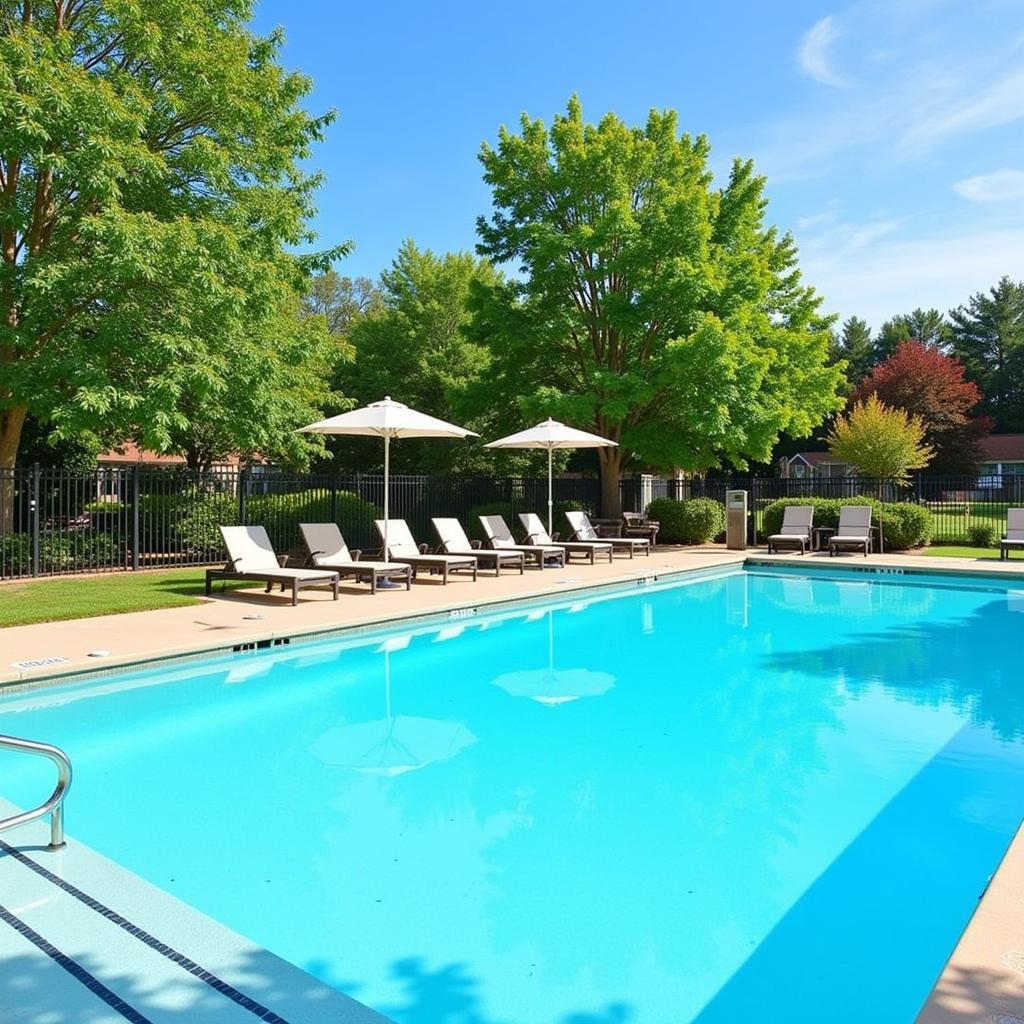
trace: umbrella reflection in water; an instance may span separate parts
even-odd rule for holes
[[[417,716],[393,715],[391,700],[390,654],[408,646],[411,636],[387,639],[378,650],[384,655],[386,716],[382,719],[339,726],[326,731],[316,740],[311,749],[316,758],[327,764],[369,774],[391,777],[422,768],[430,764],[449,760],[467,747],[477,742],[477,737],[461,723]]]
[[[572,669],[556,669],[554,662],[554,634],[553,611],[546,611],[548,625],[548,667],[543,669],[505,673],[492,680],[493,684],[500,687],[513,696],[524,697],[549,706],[564,704],[585,697],[599,696],[612,688],[615,682],[613,675],[603,672],[595,672],[580,668]],[[527,618],[535,620],[539,617],[534,613]]]

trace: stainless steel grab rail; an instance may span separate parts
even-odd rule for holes
[[[0,749],[8,749],[44,757],[48,759],[56,766],[58,775],[57,785],[50,797],[37,808],[0,820],[0,833],[46,816],[50,815],[51,840],[48,849],[56,851],[65,846],[63,823],[63,803],[72,781],[72,767],[69,757],[58,747],[41,742],[0,735]]]

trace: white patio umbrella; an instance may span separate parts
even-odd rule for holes
[[[463,439],[469,436],[478,436],[473,432],[411,409],[387,396],[383,400],[303,427],[298,432],[382,437],[384,442],[384,558],[387,558],[387,526],[389,517],[390,440],[409,437],[429,437]]]
[[[561,449],[570,449],[604,447],[618,447],[617,442],[567,426],[550,418],[531,428],[489,443],[485,447],[496,448],[545,449],[548,453],[548,506],[547,525],[549,535],[552,530],[553,451]]]

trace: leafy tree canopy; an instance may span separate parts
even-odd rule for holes
[[[965,379],[965,368],[959,361],[917,341],[904,341],[888,360],[878,365],[854,393],[853,402],[862,401],[875,394],[885,406],[901,409],[920,418],[925,428],[925,440],[935,453],[929,467],[933,472],[969,474],[977,470],[981,455],[979,441],[991,430],[992,422],[988,417],[974,417],[970,414],[983,397],[976,384]]]
[[[862,476],[903,484],[908,483],[910,471],[923,468],[929,464],[934,451],[924,442],[925,426],[920,417],[912,415],[904,410],[885,406],[874,393],[865,400],[854,404],[848,414],[837,417],[828,439],[830,453],[854,466]]]
[[[995,418],[998,430],[1007,432],[1024,431],[1024,282],[1017,283],[1004,276],[988,293],[975,293],[966,303],[951,312],[952,328],[952,351],[965,364],[970,377],[977,381],[985,395],[982,410]]]
[[[619,474],[631,457],[654,468],[700,470],[727,461],[743,467],[749,459],[767,459],[781,430],[802,437],[836,406],[841,369],[828,366],[829,321],[819,314],[819,297],[801,281],[793,239],[765,225],[764,181],[749,162],[737,160],[725,185],[713,188],[707,139],[679,133],[676,113],[652,111],[643,127],[630,127],[610,113],[596,125],[586,123],[576,98],[550,126],[523,116],[518,134],[502,128],[496,148],[485,144],[480,157],[493,195],[493,215],[478,220],[479,253],[501,264],[518,264],[522,276],[481,284],[473,292],[473,335],[493,353],[489,395],[505,395],[509,427],[550,415],[618,441],[621,448],[600,450],[604,509],[617,508]]]
[[[482,441],[493,435],[493,411],[484,407],[468,413],[462,400],[463,393],[486,375],[492,362],[489,350],[465,336],[468,297],[474,284],[487,288],[498,285],[500,277],[490,263],[466,252],[436,254],[408,240],[403,244],[390,268],[383,272],[378,286],[371,292],[361,287],[358,292],[371,295],[363,310],[350,317],[345,330],[355,352],[355,362],[339,367],[336,385],[362,405],[388,396],[435,416],[467,426],[483,435],[481,439],[454,443],[415,439],[404,439],[392,445],[392,469],[397,472],[446,474],[517,470],[530,463],[529,458],[484,450]],[[336,467],[343,469],[379,470],[382,458],[381,444],[367,439],[338,437],[329,439]]]
[[[59,437],[103,427],[159,450],[171,450],[196,424],[192,416],[227,417],[236,399],[255,396],[256,375],[297,365],[288,349],[312,336],[294,325],[295,304],[312,266],[341,251],[303,259],[285,256],[282,247],[310,241],[306,226],[318,180],[299,168],[331,117],[312,117],[299,106],[310,82],[278,65],[279,37],[257,38],[246,26],[253,9],[249,0],[55,0],[0,0],[0,403],[0,467],[13,464],[27,414],[54,425]],[[265,406],[243,421],[254,433],[233,441],[244,448],[272,447],[261,418],[278,414]],[[315,406],[327,389],[307,376],[297,389]],[[270,339],[282,339],[283,352],[268,357],[261,348]]]

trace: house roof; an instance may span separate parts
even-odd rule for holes
[[[994,434],[982,439],[980,445],[983,460],[989,462],[1003,462],[1024,461],[1024,434]]]
[[[825,451],[812,451],[808,452],[799,452],[788,458],[791,463],[794,459],[800,459],[809,465],[814,466],[825,464],[845,464],[844,460],[840,459],[829,452]]]
[[[111,450],[101,453],[97,459],[99,465],[109,466],[138,464],[152,466],[182,466],[186,465],[186,459],[180,456],[155,453],[141,448],[134,443],[129,441]],[[236,466],[240,464],[240,458],[236,455],[232,455],[219,464],[231,466]]]

